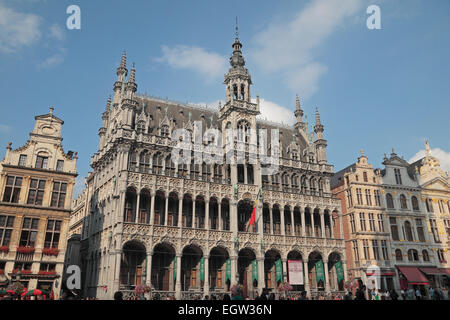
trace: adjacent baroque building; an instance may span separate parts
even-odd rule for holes
[[[118,289],[130,295],[137,285],[146,285],[161,296],[173,295],[178,299],[190,299],[194,295],[214,294],[220,296],[237,283],[243,285],[245,295],[253,297],[265,287],[277,292],[278,285],[290,281],[295,291],[307,290],[310,295],[343,290],[346,265],[339,200],[332,197],[329,183],[334,169],[327,161],[323,126],[316,109],[314,132],[309,133],[298,97],[296,103],[296,124],[291,127],[259,119],[259,97],[254,104],[251,99],[252,79],[245,65],[241,43],[236,35],[230,60],[231,66],[224,79],[226,101],[215,110],[137,94],[134,65],[128,77],[125,52],[117,71],[113,100],[109,99],[102,117],[103,124],[99,131],[99,149],[91,158],[92,171],[86,179],[86,190],[85,211],[78,207],[83,226],[81,233],[81,259],[84,295],[110,299]],[[204,138],[192,148],[192,163],[172,162],[172,151],[179,141],[170,139],[176,129],[185,129],[192,134],[201,129],[201,138],[206,129],[219,129],[223,147],[223,161],[212,163],[194,161],[196,156],[211,153],[208,145],[213,139]],[[272,129],[279,129],[278,171],[265,176],[259,153],[252,152],[252,146],[261,146],[262,140],[249,140],[249,131],[267,129],[268,150],[273,151]],[[228,163],[225,159],[226,150],[236,153],[239,148],[244,154],[240,162]],[[226,129],[234,129],[238,133],[230,139],[225,136]],[[256,223],[249,226],[254,205],[256,213]],[[74,229],[79,224],[73,220]]]
[[[76,169],[77,155],[70,151],[65,153],[62,146],[61,128],[64,122],[53,114],[53,107],[49,113],[35,117],[35,125],[26,144],[14,150],[10,142],[7,148],[5,157],[0,164],[0,286],[6,286],[13,281],[20,281],[28,289],[41,289],[54,292],[54,297],[58,299],[62,283],[64,260],[74,182],[77,175]]]

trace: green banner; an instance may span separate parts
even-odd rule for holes
[[[344,272],[343,267],[341,261],[338,261],[335,265],[336,268],[337,278],[338,283],[343,280],[344,280]]]
[[[255,258],[252,262],[252,281],[258,280],[258,262]]]
[[[324,261],[320,260],[315,263],[316,272],[316,281],[318,284],[321,279],[322,281],[322,283],[325,284],[325,280],[324,267],[323,262]]]
[[[175,256],[174,259],[174,267],[173,276],[173,280],[176,280],[177,268],[177,256]]]
[[[204,258],[203,256],[200,260],[200,281],[204,281],[205,275],[205,269],[204,271],[205,266],[204,262]]]
[[[275,261],[276,280],[276,282],[281,281],[283,281],[282,264],[282,263],[281,259],[279,259]]]
[[[226,268],[225,281],[226,281],[230,280],[231,282],[231,261],[232,260],[228,259],[226,261]]]

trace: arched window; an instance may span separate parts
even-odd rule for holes
[[[143,151],[140,155],[139,160],[139,166],[140,172],[148,173],[150,170],[150,155],[147,151]]]
[[[299,160],[298,157],[298,151],[295,149],[294,148],[291,152],[292,160],[296,160],[295,161]]]
[[[411,250],[408,250],[408,260],[411,261],[419,261],[418,253],[417,250],[413,249],[409,249]]]
[[[413,210],[419,210],[419,205],[418,200],[416,196],[412,196],[411,200],[412,204]]]
[[[170,130],[168,126],[167,125],[163,125],[161,128],[161,136],[166,137],[168,137],[170,134]]]
[[[401,209],[407,209],[407,203],[406,198],[402,193],[400,196]]]
[[[389,193],[387,193],[386,196],[387,207],[391,209],[394,208],[394,204],[392,195]]]
[[[395,251],[396,261],[402,261],[403,259],[402,253],[400,249],[396,249]]]
[[[237,129],[238,130],[237,134],[237,138],[239,142],[249,142],[250,136],[250,126],[248,122],[244,120],[242,120],[238,122]]]
[[[424,250],[422,251],[423,261],[428,262],[430,261],[429,255],[427,250]]]
[[[282,178],[282,184],[284,188],[287,188],[289,185],[289,175],[287,173],[283,173]]]
[[[162,174],[162,155],[158,152],[153,155],[153,173],[156,174]]]
[[[245,100],[245,85],[243,84],[241,84],[240,97],[241,100]]]
[[[298,187],[298,176],[294,174],[292,177],[291,182],[292,180],[292,188],[297,189]]]
[[[302,176],[301,179],[301,191],[304,195],[307,191],[307,178],[306,176]]]
[[[409,241],[413,241],[413,236],[412,232],[411,223],[408,221],[406,221],[405,224],[405,229],[406,239]]]
[[[171,159],[171,155],[169,155],[166,157],[165,164],[165,174],[170,176],[174,176],[175,174],[175,166]]]
[[[130,171],[135,171],[137,167],[137,154],[136,152],[132,152],[130,155],[130,166],[129,164]]]

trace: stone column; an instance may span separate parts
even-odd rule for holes
[[[333,215],[331,212],[329,215],[330,230],[330,234],[331,238],[335,238],[334,233],[334,222]]]
[[[343,222],[343,217],[342,213],[339,212],[338,214],[339,220],[340,234],[340,238],[343,239],[344,239],[344,235]]]
[[[182,210],[183,204],[183,200],[182,196],[179,200],[178,211],[178,227],[182,228]]]
[[[153,253],[152,252],[148,252],[147,255],[146,276],[146,284],[147,286],[151,286],[151,277],[152,261],[152,257]]]
[[[295,230],[294,232],[295,227],[294,218],[294,210],[292,207],[290,211],[291,217],[291,235],[294,236],[295,234]]]
[[[168,224],[168,214],[169,198],[169,194],[167,194],[165,200],[165,208],[164,225],[167,226]]]
[[[209,274],[209,255],[204,255],[204,278],[205,276],[204,285],[204,295],[209,295]]]
[[[262,290],[265,286],[264,267],[264,257],[259,257],[258,260],[258,293],[261,294],[262,292]]]
[[[248,184],[248,180],[247,169],[247,164],[243,164],[244,170],[244,184]],[[245,137],[244,138],[245,140]]]
[[[284,237],[285,233],[285,222],[284,215],[285,217],[284,211],[284,207],[282,208],[283,209],[279,208],[280,214],[281,232],[281,233]]]
[[[175,298],[178,300],[182,299],[181,298],[181,262],[182,256],[181,254],[177,254],[176,256],[177,262],[176,275],[175,294]]]
[[[324,238],[325,238],[326,234],[325,236],[325,231],[324,214],[324,210],[322,209],[320,209],[319,213],[320,217],[321,229],[321,237]]]
[[[283,281],[286,282],[288,281],[287,276],[287,260],[286,258],[282,258],[282,266],[283,270],[282,271],[283,277]]]
[[[219,218],[218,225],[218,230],[222,231],[223,229],[222,213],[221,210],[221,201],[219,201],[218,204],[218,220]]]
[[[151,193],[151,200],[150,217],[150,224],[153,225],[154,225],[155,211],[155,197],[156,193],[157,192],[153,191]]]
[[[233,256],[230,257],[231,265],[231,276],[230,287],[236,284],[237,284],[238,281],[236,277],[237,277],[237,259],[238,257],[233,255]]]
[[[315,234],[315,227],[314,223],[315,225],[314,216],[314,211],[313,209],[311,213],[310,211],[311,222],[312,226],[312,235],[313,237],[317,236]]]
[[[196,201],[194,198],[192,202],[193,207],[192,216],[192,228],[196,228],[197,227],[196,224]]]
[[[305,217],[305,210],[304,208],[300,208],[301,216],[301,222],[302,234],[300,234],[304,237],[306,236],[306,232]]]
[[[210,229],[210,225],[209,208],[209,199],[206,199],[205,202],[205,229],[208,230]]]
[[[309,260],[305,259],[303,261],[304,268],[303,266],[304,272],[304,286],[305,290],[310,296],[309,276],[308,265],[308,261]]]
[[[120,250],[116,250],[115,259],[115,264],[114,281],[113,292],[115,292],[119,290],[120,284],[120,273],[121,257],[122,251]],[[88,268],[87,270],[89,270]]]
[[[272,205],[269,205],[269,213],[270,229],[270,234],[273,234],[273,215],[272,211],[273,209]]]
[[[323,260],[324,267],[325,279],[325,292],[329,293],[330,291],[329,275],[328,268],[328,260]]]
[[[140,207],[140,191],[137,195],[136,211],[135,222],[136,223],[140,222],[139,221]]]

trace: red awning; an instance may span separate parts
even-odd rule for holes
[[[425,276],[421,273],[417,267],[400,267],[396,266],[407,279],[409,284],[416,285],[427,285],[430,283],[429,282]]]
[[[442,270],[444,274],[450,277],[450,268],[440,268],[440,270]]]
[[[441,269],[439,269],[435,267],[421,267],[420,270],[421,271],[428,275],[446,275],[446,272]]]

